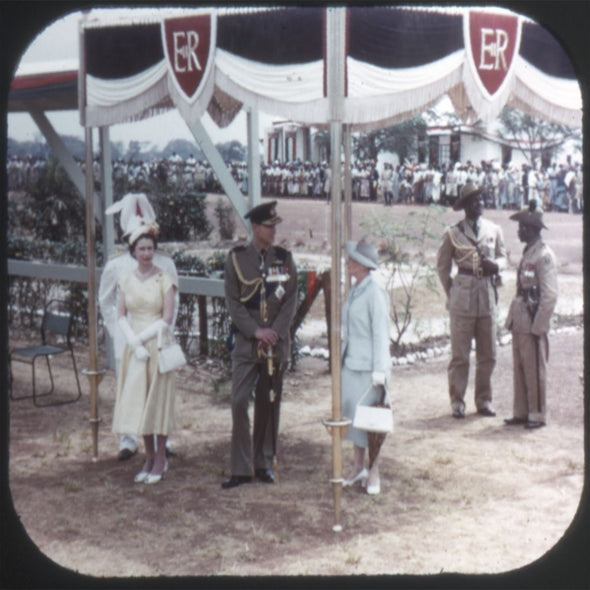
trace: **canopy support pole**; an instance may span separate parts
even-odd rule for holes
[[[261,168],[258,137],[259,133],[259,120],[258,111],[250,108],[247,112],[247,130],[248,152],[247,161],[248,179],[248,197],[249,197],[248,210],[258,205],[261,199]]]
[[[115,237],[114,216],[108,216],[104,213],[113,203],[112,161],[110,139],[110,127],[99,127],[100,162],[101,182],[101,191],[103,202],[102,210],[95,215],[101,220],[103,232],[103,265],[104,267],[114,251]],[[106,352],[107,361],[106,366],[110,369],[115,369],[116,365],[114,353],[114,345],[113,338],[105,330]]]
[[[63,167],[71,181],[78,190],[81,196],[86,194],[84,174],[67,148],[65,144],[48,119],[44,112],[32,109],[28,112],[35,123],[42,133],[51,148],[53,153]],[[101,204],[99,195],[95,194],[93,186],[91,196],[94,200],[94,205],[95,209],[99,209]]]
[[[344,165],[345,169],[344,178],[344,198],[343,235],[343,243],[351,239],[352,235],[352,183],[351,160],[351,146],[352,140],[351,125],[344,125]],[[350,283],[350,279],[347,267],[345,267],[344,290],[347,294]]]
[[[92,128],[85,128],[86,152],[86,222],[88,289],[88,329],[89,351],[89,368],[83,371],[89,379],[90,389],[90,417],[93,445],[93,461],[98,461],[98,432],[100,420],[98,410],[98,385],[104,373],[98,371],[97,360],[96,317],[96,255],[95,246],[96,240],[94,214],[94,178],[92,166]]]
[[[331,420],[325,423],[332,437],[332,459],[333,475],[331,481],[333,487],[334,507],[334,532],[342,532],[341,517],[341,501],[343,476],[342,453],[342,437],[347,421],[342,419],[341,408],[341,267],[342,232],[342,179],[341,168],[342,124],[344,108],[344,77],[346,9],[328,6],[326,24],[327,70],[327,85],[330,116],[331,168],[332,172],[331,181],[331,304],[330,359],[332,383],[332,409]]]
[[[249,224],[245,221],[244,217],[248,210],[247,206],[246,199],[240,190],[206,130],[199,120],[193,124],[189,125],[189,128],[215,172],[220,183],[240,218],[245,227],[249,229]]]

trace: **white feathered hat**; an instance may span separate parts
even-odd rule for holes
[[[152,224],[156,218],[154,210],[144,193],[128,193],[121,199],[106,209],[105,213],[108,215],[120,212],[120,226],[123,232],[123,238],[128,237],[139,225],[148,224]]]

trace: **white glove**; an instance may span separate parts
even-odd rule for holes
[[[167,330],[170,328],[169,324],[162,319],[159,319],[154,322],[145,328],[139,335],[139,340],[143,343],[153,338],[157,335],[160,330]]]
[[[137,347],[142,345],[142,342],[139,336],[135,334],[125,316],[121,316],[118,320],[118,324],[124,336],[127,343],[132,350],[135,351]]]
[[[149,351],[142,345],[138,345],[140,346],[136,347],[134,352],[137,359],[141,361],[144,361],[151,357]]]
[[[372,385],[374,386],[385,385],[385,373],[383,372],[373,372],[372,375]]]

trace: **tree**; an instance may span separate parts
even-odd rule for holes
[[[216,144],[217,149],[225,162],[245,162],[247,158],[247,149],[239,140],[232,140],[224,143]]]
[[[572,139],[579,143],[581,149],[582,140],[581,130],[569,127],[532,116],[513,108],[505,107],[500,115],[498,133],[502,138],[516,144],[519,149],[532,167],[536,167],[536,160],[539,156],[544,164],[548,164],[554,155],[563,145],[567,140]]]
[[[365,133],[361,133],[354,137],[352,151],[355,158],[360,159],[377,159],[379,153],[384,151],[397,153],[401,162],[417,154],[417,138],[425,134],[427,125],[422,116],[418,116],[389,127],[375,130]]]
[[[430,252],[436,249],[444,224],[442,216],[445,209],[437,205],[410,211],[404,222],[400,223],[393,211],[387,211],[361,221],[361,227],[379,243],[379,249],[383,262],[387,289],[390,299],[390,315],[393,330],[392,341],[396,352],[402,350],[401,342],[412,322],[416,301],[420,295],[419,290],[423,288],[436,293],[438,289],[438,276]]]

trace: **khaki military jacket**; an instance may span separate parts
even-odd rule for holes
[[[237,329],[233,354],[239,357],[245,357],[254,360],[258,358],[256,331],[259,327],[270,327],[276,331],[280,340],[274,351],[277,360],[288,360],[290,353],[290,327],[296,310],[297,298],[297,270],[291,254],[287,249],[272,245],[267,249],[262,264],[259,252],[251,241],[248,245],[236,247],[230,251],[225,264],[225,294],[226,304],[233,323]]]
[[[481,271],[481,255],[495,261],[501,271],[506,265],[506,252],[501,228],[496,224],[484,218],[479,219],[480,226],[477,237],[465,219],[446,229],[437,257],[437,270],[439,278],[447,296],[447,307],[451,313],[471,317],[481,317],[493,315],[496,309],[496,295],[491,276],[482,276]],[[460,272],[452,277],[453,263]]]
[[[545,334],[549,331],[551,318],[556,305],[558,293],[557,270],[555,255],[549,246],[540,239],[524,249],[522,260],[519,265],[517,279],[517,293],[511,303],[505,325],[507,329],[520,333],[531,333],[538,336]]]

